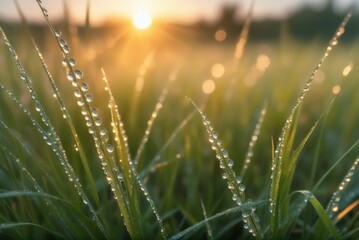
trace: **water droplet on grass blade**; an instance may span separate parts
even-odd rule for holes
[[[86,101],[90,103],[91,102],[93,101],[93,96],[91,94],[87,94],[86,97]]]
[[[70,58],[72,59],[69,59],[69,64],[72,66],[70,67],[74,67],[76,64],[76,60],[74,58]]]
[[[81,78],[82,80],[83,74],[80,70],[79,70],[74,70],[74,72],[76,79],[80,80]]]
[[[74,95],[76,96],[74,97],[80,98],[81,97],[81,93],[80,90],[75,90]]]
[[[107,149],[108,152],[111,153],[114,151],[114,146],[110,144],[108,144],[106,149]]]
[[[69,81],[73,81],[74,80],[74,76],[72,72],[69,72],[67,76],[67,78]]]
[[[57,38],[59,38],[63,35],[62,34],[60,30],[55,30],[55,32],[54,33]]]
[[[93,108],[91,111],[91,113],[93,117],[97,117],[99,114],[99,110],[97,108]]]
[[[88,91],[89,89],[88,85],[85,83],[81,83],[81,90],[84,92]]]
[[[102,123],[102,119],[100,118],[96,118],[95,121],[95,125],[97,126],[101,126]]]
[[[83,106],[84,105],[84,101],[81,99],[80,98],[77,102],[78,106]]]

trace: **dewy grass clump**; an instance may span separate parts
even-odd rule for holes
[[[334,104],[335,94],[330,105],[304,136],[298,134],[301,123],[306,121],[304,102],[319,70],[345,30],[350,14],[343,20],[294,105],[289,112],[281,132],[275,148],[268,147],[273,134],[264,123],[274,123],[279,120],[271,109],[272,99],[264,99],[253,87],[250,91],[236,81],[242,73],[237,70],[238,59],[245,66],[253,66],[244,53],[247,43],[253,7],[248,15],[235,51],[235,63],[227,76],[216,83],[218,89],[207,99],[206,114],[191,100],[194,107],[190,113],[186,113],[182,90],[195,99],[193,91],[198,91],[194,78],[202,77],[201,71],[196,72],[193,64],[199,64],[203,59],[190,58],[179,67],[167,70],[159,51],[149,53],[133,86],[132,101],[123,108],[115,98],[119,90],[130,92],[125,86],[125,81],[110,83],[103,69],[101,74],[106,95],[104,99],[98,96],[97,88],[91,86],[90,78],[99,78],[90,72],[85,74],[78,66],[83,59],[72,55],[77,45],[68,44],[63,34],[52,25],[48,12],[41,1],[36,0],[52,34],[51,51],[56,46],[63,59],[56,64],[65,70],[65,85],[71,85],[72,91],[62,91],[63,86],[56,82],[58,75],[52,75],[38,46],[33,38],[19,4],[15,2],[24,26],[32,42],[42,70],[50,85],[50,94],[60,109],[52,108],[52,101],[43,101],[48,90],[30,79],[41,79],[40,75],[32,78],[2,28],[0,30],[5,47],[10,53],[7,59],[0,48],[0,62],[15,64],[18,77],[26,88],[26,93],[14,81],[9,84],[5,79],[12,79],[11,70],[7,76],[0,66],[0,237],[14,239],[20,238],[99,239],[168,239],[180,239],[185,237],[217,239],[250,238],[262,239],[323,238],[347,239],[355,237],[358,232],[358,189],[354,183],[358,178],[359,160],[357,156],[339,185],[334,178],[343,178],[338,173],[329,181],[326,176],[333,173],[334,167],[357,154],[358,140],[325,172],[321,172],[317,182],[301,184],[307,170],[305,158],[312,153],[308,146],[310,140],[320,157],[321,141],[315,142],[316,126],[330,118],[329,111],[338,111]],[[215,129],[209,119],[219,111],[221,119],[240,117],[249,118],[260,102],[266,102],[260,112],[256,123],[247,122],[245,129],[254,128],[243,162],[230,158],[240,151],[240,142],[230,138],[243,129],[239,126],[226,125]],[[218,161],[219,169],[202,147],[202,138],[191,117],[197,110],[211,147]],[[156,97],[149,94],[150,83],[157,84],[162,77],[162,89]],[[265,154],[272,150],[272,162],[267,172],[269,178],[257,175],[269,162],[270,156]],[[238,111],[222,112],[223,104],[242,103],[237,107]],[[136,130],[143,129],[144,134],[137,135],[124,129],[128,122]],[[327,190],[323,193],[317,189],[326,179],[334,194]],[[273,95],[284,90],[272,83]],[[154,75],[149,66],[157,64],[160,69]],[[323,124],[320,138],[324,138],[327,125]],[[278,76],[267,70],[268,78],[273,79]],[[237,224],[243,221],[244,230],[238,229]],[[287,98],[277,95],[282,102],[288,102]],[[322,205],[332,196],[325,210]],[[180,79],[189,79],[189,84],[183,84]],[[67,108],[68,102],[78,108]],[[138,149],[133,148],[133,141],[138,143]],[[230,198],[226,199],[225,191],[230,192]],[[43,141],[33,141],[39,135]],[[149,121],[142,121],[146,113]],[[255,99],[252,103],[242,99]],[[310,189],[295,190],[303,186]],[[207,52],[213,50],[200,46]],[[121,101],[128,100],[120,94]],[[101,103],[109,108],[101,109]],[[227,143],[234,140],[236,146]],[[259,196],[253,200],[247,196]],[[224,133],[231,130],[230,137]],[[19,110],[9,114],[13,108]],[[128,69],[120,69],[122,74]],[[204,153],[208,158],[204,163]],[[306,208],[310,202],[312,209]],[[89,10],[86,17],[89,23]],[[109,111],[107,118],[104,109]],[[282,72],[281,65],[277,70]],[[33,134],[34,128],[38,135]]]

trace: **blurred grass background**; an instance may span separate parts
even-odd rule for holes
[[[260,136],[254,151],[253,162],[244,181],[247,187],[247,196],[257,198],[268,186],[269,172],[272,156],[272,139],[276,143],[282,127],[294,103],[325,49],[329,39],[325,33],[318,35],[305,31],[309,36],[298,37],[298,33],[290,31],[293,22],[281,23],[276,37],[256,37],[262,23],[253,24],[248,44],[240,61],[233,60],[236,37],[229,38],[222,42],[216,41],[214,37],[217,30],[225,27],[210,27],[200,32],[196,31],[196,25],[189,29],[177,26],[158,26],[143,32],[127,27],[113,26],[90,30],[88,35],[84,35],[85,29],[66,23],[59,26],[71,47],[71,51],[81,69],[95,99],[94,105],[100,109],[106,109],[108,103],[100,68],[104,68],[121,113],[128,136],[131,156],[134,156],[158,98],[172,71],[179,67],[177,79],[170,86],[168,96],[158,116],[139,164],[139,173],[157,156],[161,157],[158,165],[145,175],[144,179],[161,213],[165,214],[165,226],[171,235],[203,219],[203,213],[200,207],[200,199],[203,199],[209,216],[234,205],[223,181],[215,157],[210,147],[199,117],[195,114],[164,151],[160,151],[174,131],[194,109],[185,96],[190,97],[204,109],[234,161],[234,171],[240,171],[250,139],[262,106],[266,101],[268,110]],[[315,176],[315,181],[356,142],[359,135],[359,110],[358,80],[359,42],[348,27],[349,36],[331,54],[315,78],[312,90],[305,99],[298,131],[298,139],[302,139],[329,104],[332,95],[338,95],[329,114],[316,130],[301,154],[294,181],[293,189],[311,188],[310,171],[314,159],[317,153],[320,161]],[[36,179],[50,194],[71,197],[72,191],[66,188],[67,184],[57,185],[66,175],[60,171],[53,152],[41,140],[42,136],[35,131],[27,118],[4,94],[0,94],[0,119],[18,134],[23,142],[31,150],[31,156],[27,155],[5,131],[0,135],[10,148],[26,158],[31,157],[32,161],[26,161],[26,169],[36,174]],[[112,214],[115,204],[112,200],[104,180],[100,164],[97,160],[94,145],[89,136],[70,84],[61,65],[61,57],[56,48],[56,43],[46,27],[34,26],[31,29],[67,106],[72,115],[84,145],[102,199],[108,199],[103,211],[108,218],[108,226],[123,226],[119,217]],[[4,28],[17,51],[57,131],[62,139],[72,165],[82,181],[86,180],[70,135],[55,101],[35,51],[27,35],[20,25],[5,24]],[[36,111],[5,46],[0,44],[0,82],[14,93],[26,107]],[[320,188],[316,196],[323,202],[327,202],[339,183],[359,151],[357,146],[335,170]],[[235,227],[236,217],[228,216],[212,227],[220,234],[223,224],[233,223],[225,233],[228,238],[243,231]],[[11,179],[3,169],[0,173],[0,189],[21,189],[17,174]],[[143,77],[143,88],[136,93],[135,87],[138,77]],[[102,111],[103,122],[109,126],[110,116],[108,112]],[[206,79],[215,87],[209,94],[205,84]],[[328,25],[333,33],[340,20]],[[117,237],[126,235],[125,231],[116,230]],[[143,69],[145,59],[150,59],[147,67]],[[349,26],[358,24],[355,17]],[[51,182],[48,176],[52,176],[57,181]],[[147,211],[144,217],[153,218]],[[321,19],[321,12],[315,16]],[[42,168],[46,174],[41,175]],[[23,219],[34,216],[30,214]],[[320,31],[320,27],[314,29]]]

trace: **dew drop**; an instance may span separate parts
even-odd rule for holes
[[[99,110],[97,108],[93,108],[91,111],[91,113],[93,117],[97,117],[99,114]]]
[[[236,180],[237,184],[240,184],[242,181],[242,177],[238,176],[237,176]]]
[[[95,121],[95,125],[97,126],[101,126],[102,122],[101,118],[96,118]]]
[[[67,46],[69,45],[66,45],[62,47],[63,50],[65,54],[69,54],[70,50],[71,49]]]
[[[38,103],[35,108],[36,111],[39,112],[41,111],[41,107]]]
[[[88,102],[92,102],[93,100],[93,96],[91,94],[87,94],[86,97],[86,101]]]
[[[239,185],[239,189],[242,193],[245,189],[245,186],[242,184]]]
[[[79,79],[77,80],[82,79],[83,75],[83,73],[79,70],[75,69],[77,70],[74,70],[74,72],[76,79]]]
[[[106,128],[102,128],[100,131],[100,135],[102,136],[106,136],[107,135],[107,131]]]
[[[85,83],[81,83],[81,90],[84,92],[88,91],[89,89],[88,85]]]
[[[83,106],[84,105],[84,101],[81,99],[80,98],[77,102],[78,106]]]
[[[60,30],[55,30],[55,32],[54,32],[56,37],[59,38],[63,35],[62,34]]]
[[[108,152],[111,153],[114,151],[114,146],[110,144],[108,144],[106,149],[107,149]]]
[[[213,132],[212,135],[213,138],[216,139],[218,138],[218,134],[215,132]]]
[[[74,67],[76,64],[76,60],[74,58],[70,58],[72,59],[69,59],[69,63],[71,67]]]
[[[235,162],[231,159],[228,160],[228,165],[229,167],[233,167],[234,163]]]
[[[81,94],[80,90],[77,89],[77,91],[76,89],[74,93],[75,97],[80,98],[81,96]]]
[[[61,62],[63,67],[67,67],[67,61],[65,57]]]
[[[223,173],[222,177],[223,179],[227,179],[228,177],[227,173]]]
[[[69,72],[67,76],[67,78],[69,81],[73,81],[74,80],[74,76],[72,72]]]
[[[94,133],[94,129],[91,127],[90,126],[88,130],[90,134],[93,134]]]
[[[63,47],[67,45],[66,41],[63,39],[59,39],[59,43],[61,47]]]

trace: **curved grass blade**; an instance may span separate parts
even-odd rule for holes
[[[145,76],[150,67],[153,62],[154,57],[155,53],[154,51],[150,51],[145,58],[139,70],[135,83],[133,97],[131,102],[131,106],[129,114],[130,123],[136,123],[138,108],[139,99],[142,92],[145,81]]]
[[[139,173],[140,178],[142,178],[148,174],[148,172],[153,170],[158,162],[161,160],[161,156],[168,147],[174,140],[181,130],[185,129],[184,128],[197,111],[195,110],[194,110],[185,118],[171,134],[167,141],[166,142],[147,166]]]
[[[355,234],[359,232],[359,227],[358,227],[354,229],[344,235],[343,236],[343,240],[348,239],[353,239],[354,236],[355,238]]]
[[[339,38],[345,32],[345,27],[351,16],[349,12],[339,26],[337,30],[332,38],[329,43],[321,59],[318,64],[315,68],[301,93],[290,113],[282,129],[272,162],[271,186],[270,187],[270,202],[269,211],[271,215],[270,219],[271,227],[271,238],[275,239],[278,238],[278,231],[280,218],[279,211],[279,195],[282,183],[282,174],[284,170],[283,168],[288,160],[289,155],[291,151],[291,146],[293,142],[293,138],[296,128],[294,124],[297,122],[298,116],[304,99],[311,86],[315,76],[317,72],[320,68],[328,56],[330,52],[338,43]]]
[[[212,149],[216,152],[216,157],[219,161],[219,166],[224,172],[222,178],[227,181],[228,188],[232,194],[232,198],[234,202],[238,205],[242,205],[246,202],[245,195],[245,186],[241,183],[242,179],[240,176],[237,177],[233,169],[232,169],[234,162],[233,160],[229,158],[229,155],[222,145],[222,142],[219,140],[218,135],[204,113],[203,113],[191,99],[189,99],[201,116],[203,125],[206,129]],[[259,223],[259,219],[255,212],[255,208],[250,211],[244,211],[242,214],[244,223],[245,223],[244,227],[255,237],[259,239],[263,239],[263,234]],[[250,198],[248,201],[251,202]]]
[[[164,88],[163,88],[161,93],[158,99],[150,118],[147,123],[147,127],[145,131],[145,133],[138,148],[135,156],[134,161],[135,166],[137,166],[139,162],[141,155],[148,140],[153,125],[155,121],[156,120],[160,110],[162,109],[163,105],[168,93],[170,85],[171,84],[176,80],[177,76],[178,68],[171,73],[168,81]]]
[[[304,195],[311,203],[317,214],[319,218],[326,228],[331,234],[334,238],[335,239],[341,239],[341,237],[334,225],[332,223],[329,216],[327,214],[323,207],[313,194],[310,191],[304,190],[300,191],[296,191],[295,193],[299,193]]]
[[[347,187],[349,183],[355,174],[358,169],[359,163],[359,156],[354,162],[350,168],[340,184],[339,184],[338,188],[333,194],[327,206],[326,211],[330,217],[331,218],[332,218],[338,213],[339,209],[339,203],[342,198],[343,198],[342,194],[343,192]]]
[[[42,121],[45,126],[44,130],[40,127],[37,128],[43,136],[47,143],[51,148],[57,156],[67,175],[69,179],[73,184],[82,200],[83,203],[88,206],[92,215],[98,226],[103,232],[105,235],[105,231],[101,222],[98,217],[96,212],[86,195],[82,188],[82,186],[71,165],[68,160],[66,153],[62,145],[61,141],[45,111],[33,87],[30,79],[27,75],[15,51],[2,28],[0,26],[0,32],[7,47],[10,52],[13,59],[19,72],[20,72],[22,81],[24,82],[36,106],[36,111],[39,112]],[[43,10],[43,12],[47,9]]]
[[[233,72],[235,68],[236,69],[243,55],[245,47],[247,43],[249,35],[249,32],[252,20],[254,9],[255,4],[255,0],[252,0],[251,3],[247,16],[246,16],[244,24],[239,36],[238,41],[237,41],[234,53],[233,64]],[[236,81],[237,83],[237,78],[233,76],[232,76],[230,81],[229,86],[226,92],[226,97],[227,99],[231,99],[233,94],[233,90],[235,89]]]
[[[260,115],[257,122],[255,126],[255,128],[250,141],[248,149],[246,154],[244,163],[242,167],[241,173],[240,175],[242,178],[243,179],[246,172],[248,168],[252,158],[254,154],[254,148],[258,139],[261,129],[262,123],[263,125],[264,118],[266,114],[267,104],[264,104],[264,105],[260,113]]]
[[[206,222],[206,226],[208,239],[213,239],[213,235],[211,227],[209,223],[205,207],[203,203],[203,201],[201,198],[201,203],[203,214],[205,219],[204,219]]]
[[[2,150],[6,152],[9,157],[14,161],[18,168],[24,174],[28,181],[32,183],[36,191],[37,192],[32,192],[28,190],[23,192],[17,191],[5,192],[0,194],[0,198],[14,197],[19,196],[39,196],[44,197],[45,205],[46,212],[54,214],[62,222],[64,227],[70,232],[69,226],[66,222],[67,215],[63,213],[63,211],[59,209],[58,204],[54,204],[52,200],[56,200],[64,203],[71,208],[71,211],[76,213],[77,219],[82,223],[87,223],[81,225],[86,231],[92,239],[96,239],[104,236],[97,233],[97,228],[94,227],[94,223],[89,220],[84,214],[71,204],[64,200],[55,196],[46,193],[31,174],[22,163],[19,158],[14,155],[11,150],[4,146],[0,142],[0,146]],[[92,224],[93,226],[88,227]]]
[[[252,208],[256,208],[264,203],[264,201],[257,201],[259,202],[246,203],[242,205],[231,208],[216,214],[215,215],[208,218],[199,222],[184,230],[180,232],[169,238],[171,240],[176,240],[181,238],[188,234],[192,233],[201,227],[205,225],[210,221],[215,220],[223,216],[226,216],[230,214],[239,212],[243,212],[247,210],[251,210]]]
[[[112,121],[112,130],[115,135],[116,147],[117,159],[119,160],[120,168],[124,174],[125,184],[127,184],[128,191],[131,195],[131,200],[139,202],[139,197],[137,194],[137,190],[135,187],[138,183],[139,188],[143,193],[151,208],[156,218],[159,225],[162,236],[165,240],[167,238],[167,234],[162,222],[162,220],[152,199],[147,189],[135,170],[134,162],[130,158],[128,145],[127,141],[127,137],[118,109],[117,105],[114,98],[106,76],[104,70],[102,69],[103,76],[103,80],[105,81],[107,90],[110,98],[109,105]],[[140,214],[138,208],[135,214]],[[134,217],[130,215],[130,219]]]
[[[20,222],[18,223],[1,223],[0,226],[0,231],[3,231],[9,229],[22,227],[26,226],[30,226],[38,228],[46,231],[50,233],[51,235],[56,236],[63,239],[67,239],[64,236],[56,232],[51,231],[51,230],[42,226],[38,224],[27,222]]]
[[[312,190],[312,192],[313,192],[317,191],[322,182],[329,176],[330,172],[332,172],[340,162],[342,162],[349,153],[353,151],[359,144],[359,139],[341,156],[331,167],[329,168],[317,182],[314,186]]]
[[[90,170],[81,142],[79,138],[72,119],[64,102],[59,91],[43,57],[34,39],[28,26],[28,22],[25,17],[19,5],[17,0],[15,1],[16,8],[22,21],[35,49],[40,60],[43,68],[47,76],[52,90],[54,94],[54,97],[58,103],[62,112],[64,118],[68,124],[70,128],[74,142],[75,142],[76,149],[79,153],[80,159],[85,171],[85,173],[89,182],[90,188],[97,207],[99,208],[100,202],[94,181],[93,177]],[[74,63],[73,61],[70,62]]]

